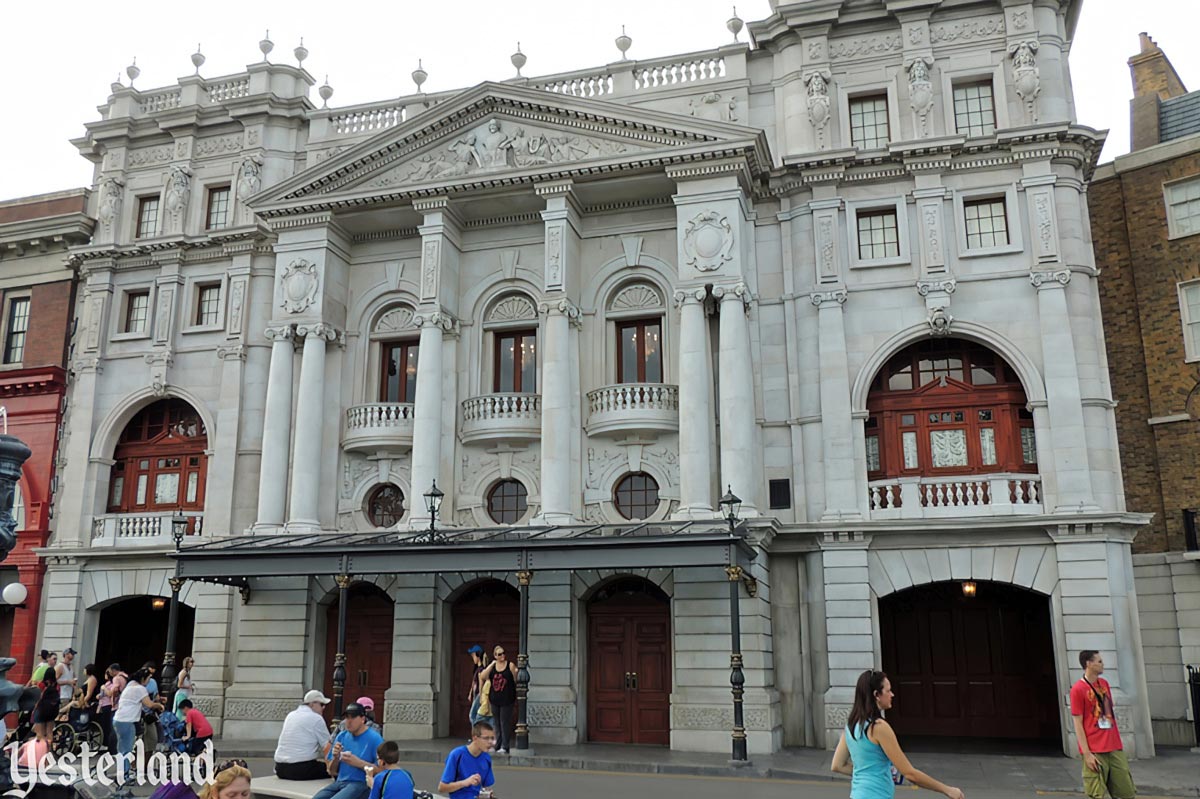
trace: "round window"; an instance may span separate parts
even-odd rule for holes
[[[659,486],[652,476],[642,471],[625,475],[617,484],[614,491],[614,503],[619,513],[624,517],[631,520],[640,520],[650,517],[659,507]]]
[[[374,527],[385,528],[392,527],[400,521],[404,514],[404,496],[400,488],[393,484],[387,483],[376,486],[368,496],[366,504],[366,514],[369,520]]]
[[[491,519],[500,524],[514,524],[524,517],[527,510],[527,490],[521,482],[511,479],[506,479],[499,482],[494,485],[488,495],[488,513]]]

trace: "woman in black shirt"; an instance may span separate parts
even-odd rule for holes
[[[495,660],[480,674],[480,681],[489,680],[491,684],[490,700],[496,721],[496,753],[508,754],[510,749],[516,694],[516,666],[507,660],[504,648],[498,644],[494,650]]]

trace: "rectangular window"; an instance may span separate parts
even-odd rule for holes
[[[176,503],[178,499],[179,480],[180,474],[173,472],[168,473],[157,473],[155,483],[155,492],[154,503],[160,505]]]
[[[26,337],[28,330],[29,318],[30,298],[25,297],[10,299],[8,310],[8,320],[5,340],[4,355],[4,364],[10,364],[22,363],[23,359]]]
[[[786,509],[791,507],[790,484],[790,479],[773,479],[769,480],[769,507],[772,509]]]
[[[143,333],[147,332],[149,301],[149,291],[129,292],[126,296],[126,309],[123,332],[128,333]]]
[[[494,391],[501,393],[536,393],[536,330],[526,331],[504,331],[495,333]]]
[[[1180,309],[1185,341],[1185,350],[1187,358],[1192,359],[1200,358],[1200,281],[1180,285]]]
[[[881,468],[879,437],[876,435],[866,436],[866,449],[868,472],[878,472]]]
[[[110,507],[119,507],[123,501],[124,481],[124,477],[113,477],[110,492]]]
[[[136,238],[147,238],[157,235],[159,214],[159,200],[157,196],[138,198],[138,213],[136,231]]]
[[[187,477],[186,502],[190,504],[196,503],[198,494],[198,486],[199,476],[198,472],[190,472]]]
[[[979,429],[981,453],[981,462],[985,465],[996,465],[997,459],[995,444],[995,430],[992,428],[983,428]]]
[[[1022,455],[1022,460],[1024,464],[1037,464],[1037,459],[1034,429],[1029,427],[1022,427],[1020,430],[1020,436]]]
[[[213,326],[219,324],[220,296],[221,289],[220,284],[197,285],[197,300],[195,322],[196,326]]]
[[[992,198],[982,200],[963,202],[966,239],[968,249],[983,249],[1009,245],[1009,240],[1006,215],[1006,204],[1004,198]]]
[[[990,82],[982,82],[955,86],[953,91],[955,120],[957,132],[968,137],[988,136],[995,132],[995,112],[992,86]]]
[[[226,227],[228,223],[231,190],[229,186],[209,188],[205,228],[209,230],[220,229]]]
[[[919,463],[917,439],[917,432],[902,432],[902,445],[904,465],[904,470],[913,470],[919,468]]]
[[[1169,237],[1174,238],[1200,233],[1200,178],[1168,185],[1165,190],[1166,196]]]
[[[418,360],[418,342],[383,342],[382,347],[381,380],[379,401],[389,403],[414,403]]]
[[[862,260],[873,260],[898,257],[900,253],[897,217],[894,209],[857,213],[858,257]]]
[[[661,335],[661,323],[658,319],[621,322],[617,327],[618,333],[618,383],[660,383],[662,378]]]
[[[146,500],[148,481],[148,474],[139,474],[137,477],[136,490],[135,505],[142,506],[146,504]]]
[[[850,120],[852,146],[864,149],[876,149],[886,146],[890,138],[889,131],[887,95],[876,95],[850,99]]]

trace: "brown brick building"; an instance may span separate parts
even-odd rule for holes
[[[1186,721],[1183,664],[1200,662],[1200,549],[1197,539],[1197,511],[1200,507],[1200,91],[1189,93],[1162,50],[1143,32],[1140,52],[1129,60],[1135,93],[1131,105],[1131,152],[1097,168],[1088,194],[1111,381],[1117,405],[1117,424],[1127,509],[1155,514],[1152,522],[1134,541],[1135,571],[1156,739],[1159,743],[1191,743],[1191,732]]]

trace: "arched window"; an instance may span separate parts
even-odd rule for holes
[[[537,394],[537,359],[538,315],[532,300],[522,294],[505,294],[490,305],[482,320],[487,347],[491,350],[492,360],[491,390],[499,394]]]
[[[911,475],[968,474],[1037,471],[1032,414],[1026,408],[1026,394],[1016,374],[1001,356],[981,345],[959,339],[930,339],[913,345],[893,356],[875,377],[867,401],[866,442],[869,480]]]
[[[403,518],[405,510],[404,503],[404,496],[400,488],[390,483],[385,483],[375,487],[367,497],[366,506],[366,515],[373,526],[380,528],[387,528],[395,525]]]
[[[657,288],[644,282],[627,283],[613,294],[607,309],[607,317],[614,326],[615,338],[615,368],[614,383],[661,383],[664,379],[663,317],[664,304]]]
[[[165,399],[154,403],[138,412],[123,430],[113,456],[115,462],[111,469],[108,506],[109,512],[188,510],[203,510],[206,473],[207,432],[199,415],[187,402],[177,399]]]
[[[527,513],[527,490],[522,483],[514,479],[505,479],[496,483],[488,493],[487,503],[488,513],[492,520],[501,524],[515,524]]]
[[[372,344],[378,347],[377,355],[372,358],[378,363],[379,376],[377,401],[383,403],[414,403],[418,360],[418,339],[416,329],[413,325],[414,312],[409,306],[397,306],[383,313],[374,324],[371,335]]]
[[[655,513],[659,506],[659,487],[655,479],[645,472],[634,472],[626,475],[618,482],[614,490],[614,504],[619,513],[626,519],[639,520],[647,518]]]

